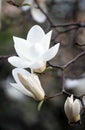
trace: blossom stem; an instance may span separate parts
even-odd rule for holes
[[[61,92],[58,93],[53,96],[47,97],[46,95],[45,99],[48,100],[52,99],[63,94],[62,90]]]

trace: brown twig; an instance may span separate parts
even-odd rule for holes
[[[77,60],[83,56],[84,54],[85,56],[85,51],[84,51],[79,54],[74,58],[64,65],[62,66],[57,65],[53,65],[49,62],[48,61],[48,65],[54,68],[58,68],[59,69],[64,70],[72,64],[73,63],[77,61],[75,60]]]

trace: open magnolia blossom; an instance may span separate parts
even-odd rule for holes
[[[50,43],[52,32],[53,31],[51,31],[46,34],[45,33],[41,27],[37,25],[33,26],[30,30],[27,35],[27,39],[26,40],[21,38],[15,37],[15,36],[13,37],[14,43],[14,47],[18,55],[19,56],[13,56],[8,58],[8,61],[14,66],[20,68],[29,68],[37,72],[41,72],[40,73],[44,71],[46,67],[46,61],[48,61],[52,59],[57,53],[59,48],[60,43],[59,43],[55,45],[49,49]]]
[[[32,74],[25,70],[25,69],[20,68],[16,68],[12,70],[12,72],[14,79],[16,82],[17,83],[10,83],[12,87],[13,86],[14,87],[21,92],[26,95],[35,99],[35,100],[39,100],[40,101],[44,99],[45,95],[45,93],[42,87],[39,79],[37,75],[36,74]]]
[[[67,99],[64,105],[64,109],[67,117],[70,123],[75,123],[79,121],[80,121],[80,103],[78,99],[75,99],[73,102],[73,95],[70,96],[72,97],[67,97]]]
[[[30,9],[31,14],[34,20],[40,23],[42,23],[45,22],[46,19],[46,16],[42,13],[41,10],[38,8],[35,2],[34,2],[34,0],[24,0],[24,2],[23,2],[22,10],[25,11]],[[46,9],[45,0],[37,0],[37,1],[44,12],[47,13],[47,8]],[[26,4],[26,5],[25,4]],[[24,5],[25,5],[25,6]]]

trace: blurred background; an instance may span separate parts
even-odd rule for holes
[[[64,112],[64,104],[66,97],[67,96],[62,95],[50,100],[45,102],[42,107],[39,113],[37,109],[38,102],[30,98],[25,96],[10,86],[10,82],[14,82],[12,77],[11,72],[14,67],[9,64],[7,60],[7,58],[0,58],[0,130],[58,130],[85,130],[85,117],[84,112],[81,119],[81,124],[69,125],[68,122],[67,118]],[[53,29],[53,32],[51,45],[53,45],[57,42],[60,42],[61,44],[59,51],[55,58],[50,61],[53,65],[63,65],[65,64],[72,59],[78,54],[84,50],[85,50],[84,43],[85,45],[85,28],[79,28],[64,32],[69,29],[69,27],[68,26],[64,27],[58,27],[56,32],[54,28],[50,28],[50,26],[48,20],[46,19],[42,22],[35,20],[31,12],[31,8],[29,9],[22,9],[21,6],[23,2],[23,0],[13,0],[9,3],[8,0],[0,0],[0,57],[8,55],[16,55],[16,53],[14,49],[13,36],[21,37],[22,38],[26,39],[27,33],[32,26],[36,24],[40,25],[43,29],[47,32],[52,29]],[[76,22],[80,22],[85,23],[85,0],[42,0],[40,1],[44,1],[45,9],[46,14],[48,15],[54,24],[63,24]],[[42,85],[45,90],[45,91],[48,96],[52,96],[61,91],[62,81],[61,71],[58,69],[54,69],[47,71],[39,76]],[[85,56],[83,56],[73,64],[67,69],[65,71],[65,75],[66,79],[69,78],[73,79],[80,78],[85,72]],[[39,4],[41,4],[39,0],[38,0]],[[80,46],[76,45],[78,44],[82,46]]]

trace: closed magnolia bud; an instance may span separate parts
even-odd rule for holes
[[[70,98],[69,96],[66,100],[65,104],[64,105],[64,109],[67,117],[69,121],[69,123],[76,123],[80,121],[80,103],[78,99],[75,99],[73,102],[73,96],[72,94]]]
[[[33,74],[30,75],[32,76],[28,77],[24,75],[18,74],[18,76],[21,82],[27,90],[28,90],[33,94],[35,99],[38,100],[43,100],[45,96],[45,95],[44,91],[40,85],[40,83],[38,83],[37,79],[38,81],[38,79],[37,75]]]
[[[45,93],[42,87],[39,79],[37,75],[36,74],[32,74],[27,71],[24,69],[19,68],[15,68],[12,72],[14,78],[16,82],[17,83],[11,83],[11,85],[26,95],[30,97],[32,97],[37,100],[42,101],[40,100],[44,100],[45,94]]]

